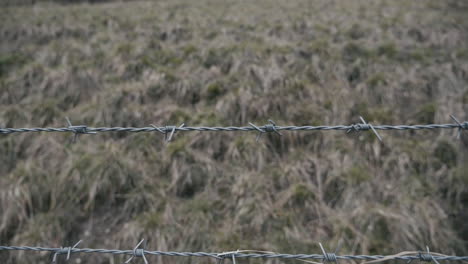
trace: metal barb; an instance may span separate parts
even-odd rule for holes
[[[458,139],[460,139],[462,129],[468,129],[468,122],[464,122],[462,123],[456,118],[452,115],[449,116],[455,121],[458,126],[457,140]]]
[[[238,249],[236,252],[232,252],[231,256],[232,258],[232,264],[236,264],[236,262],[235,255],[240,252],[239,251]]]
[[[149,125],[152,127],[157,131],[163,134],[165,134],[165,131],[156,126],[152,124]]]
[[[430,262],[434,261],[436,264],[440,264],[434,257],[431,253],[428,246],[426,246],[426,248],[427,252],[421,252],[419,253],[419,257],[421,261]]]
[[[166,142],[170,142],[177,129],[183,128],[185,125],[183,122],[179,127],[173,126],[166,126],[164,129],[165,138]],[[167,135],[168,131],[171,131],[168,137]]]
[[[225,252],[217,254],[214,256],[218,261],[217,260],[217,264],[221,264],[224,263],[224,259],[230,255],[232,260],[232,264],[236,264],[235,255],[239,253],[239,249],[235,251],[233,251]]]
[[[124,262],[125,264],[129,263],[134,259],[132,258],[138,257],[142,257],[144,261],[145,264],[148,264],[148,262],[146,258],[144,253],[144,249],[140,248],[139,248],[141,244],[146,240],[144,239],[142,239],[135,247],[133,250],[133,254],[128,260]],[[144,246],[146,246],[145,244]]]
[[[338,245],[334,253],[327,253],[321,243],[319,243],[319,245],[323,254],[323,261],[329,262],[333,262],[338,263],[338,260],[336,255],[338,252],[340,248],[340,243],[338,243]]]
[[[280,136],[282,136],[282,134],[278,131],[276,127],[276,123],[272,120],[270,119],[267,121],[271,124],[267,124],[264,126],[266,131],[269,132],[273,132]]]
[[[275,121],[269,120],[267,121],[271,124],[268,124],[264,125],[263,128],[257,126],[250,122],[249,121],[249,125],[256,129],[259,132],[256,138],[256,142],[258,142],[262,135],[267,132],[273,132],[279,135],[280,136],[282,136],[282,134],[277,130]]]
[[[219,254],[214,257],[217,259],[216,264],[224,264],[224,257],[220,257],[220,254]]]
[[[68,129],[71,129],[74,134],[74,136],[72,142],[75,143],[78,136],[78,134],[97,134],[97,132],[91,132],[86,129],[88,129],[87,126],[83,125],[75,126],[74,127],[68,117],[66,117],[66,120],[68,125]]]
[[[359,116],[360,119],[362,123],[351,125],[351,128],[347,130],[346,134],[347,133],[349,133],[354,130],[354,131],[358,132],[363,130],[367,130],[371,129],[375,135],[376,135],[380,142],[382,142],[382,138],[381,137],[374,127],[374,126],[369,123],[366,122],[362,116]]]
[[[62,247],[54,253],[52,261],[52,263],[56,263],[58,255],[67,254],[67,256],[66,260],[67,262],[70,258],[71,253],[72,249],[75,249],[82,241],[83,240],[79,240],[73,247]]]

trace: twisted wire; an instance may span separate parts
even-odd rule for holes
[[[176,131],[220,132],[239,131],[243,132],[254,131],[260,131],[256,128],[260,128],[263,132],[269,132],[274,131],[273,128],[277,131],[314,131],[318,130],[325,131],[331,130],[358,131],[368,130],[371,128],[362,124],[356,124],[354,125],[342,125],[328,126],[324,125],[318,126],[275,126],[267,125],[255,127],[247,126],[238,127],[234,126],[222,127],[207,127],[203,126],[199,127],[190,127],[186,126],[180,127],[173,126],[157,127],[152,126],[148,127],[89,127],[85,126],[67,127],[52,127],[12,128],[0,128],[0,133],[7,134],[16,133],[39,132],[66,132],[79,133],[102,132],[155,132],[166,133],[168,127],[171,129],[168,131]],[[414,125],[373,125],[372,127],[376,130],[412,130],[435,129],[468,129],[468,121],[461,124],[436,124]],[[76,128],[79,127],[81,131]]]
[[[147,255],[177,257],[208,257],[216,259],[233,258],[266,258],[270,259],[274,258],[283,259],[297,259],[299,260],[314,259],[325,261],[346,260],[402,260],[406,261],[417,260],[429,261],[433,260],[438,261],[468,261],[468,256],[448,256],[440,254],[420,253],[408,256],[403,256],[393,255],[389,256],[381,255],[334,255],[333,253],[319,254],[290,254],[268,253],[243,253],[238,251],[234,251],[226,253],[192,252],[157,251],[153,251],[136,248],[128,250],[110,249],[73,248],[55,248],[41,247],[19,246],[0,246],[0,251],[25,251],[48,252],[57,254],[76,253],[96,253],[122,255],[131,255],[135,257],[141,257]]]

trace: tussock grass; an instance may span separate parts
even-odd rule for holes
[[[142,1],[63,5],[49,3],[2,7],[0,29],[0,126],[64,126],[66,115],[76,124],[116,126],[175,125],[184,122],[190,125],[245,125],[248,121],[260,124],[271,118],[281,125],[347,124],[358,121],[358,114],[377,124],[402,124],[447,122],[449,113],[466,119],[468,108],[468,59],[466,5],[461,1],[233,1]],[[119,133],[81,136],[77,144],[70,144],[70,134],[13,135],[0,137],[0,244],[65,246],[83,238],[85,247],[130,248],[141,238],[149,238],[149,248],[163,250],[216,251],[252,249],[294,253],[319,252],[317,241],[332,249],[339,240],[343,240],[343,253],[385,254],[420,249],[427,244],[432,250],[450,254],[468,254],[467,193],[467,134],[463,133],[461,141],[453,139],[453,131],[394,132],[381,132],[385,142],[381,145],[371,133],[345,135],[339,132],[284,133],[283,138],[266,134],[258,144],[253,133],[178,133],[170,144],[164,143],[161,134],[133,134]],[[47,256],[1,252],[0,256],[6,263],[47,261]],[[122,258],[100,255],[72,258],[94,263],[114,263]],[[159,258],[165,263],[190,262],[194,259]]]

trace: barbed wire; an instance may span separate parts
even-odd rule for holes
[[[230,132],[234,131],[247,132],[254,131],[258,132],[256,140],[258,141],[264,133],[273,132],[282,137],[281,131],[326,131],[337,130],[346,131],[347,133],[365,131],[371,130],[378,138],[381,142],[382,139],[377,130],[412,130],[435,129],[458,129],[457,138],[460,138],[461,130],[468,130],[468,121],[461,122],[452,115],[449,115],[456,123],[444,124],[405,125],[373,125],[365,121],[364,118],[360,117],[362,123],[358,123],[349,125],[341,125],[329,126],[325,125],[315,126],[278,126],[272,120],[268,120],[269,124],[258,126],[249,122],[249,126],[235,127],[237,126],[217,127],[208,127],[204,126],[194,127],[188,127],[183,123],[179,126],[164,126],[160,127],[153,125],[146,127],[89,127],[85,125],[73,126],[67,117],[68,127],[20,128],[0,128],[0,134],[24,133],[31,132],[69,132],[74,133],[74,142],[79,134],[95,134],[99,132],[158,132],[164,134],[165,141],[171,141],[175,133],[181,131],[185,132],[189,131],[208,132]]]
[[[235,263],[235,258],[255,258],[305,260],[320,260],[323,262],[337,262],[341,260],[368,261],[364,263],[372,263],[391,260],[403,260],[409,262],[415,260],[430,262],[434,261],[437,264],[441,264],[437,261],[468,261],[468,256],[453,256],[432,252],[426,246],[426,251],[406,251],[393,255],[336,255],[337,250],[333,253],[327,253],[319,242],[322,254],[282,254],[273,252],[250,250],[239,250],[219,253],[199,252],[154,251],[146,250],[141,246],[145,240],[143,238],[132,250],[106,249],[76,248],[82,241],[80,241],[71,247],[52,248],[44,247],[16,246],[0,246],[0,251],[25,251],[48,252],[52,253],[52,263],[55,263],[59,255],[67,255],[66,260],[70,260],[71,254],[80,253],[93,253],[104,254],[127,255],[131,257],[124,263],[129,263],[135,258],[142,258],[146,264],[149,263],[146,257],[151,255],[156,256],[181,257],[206,257],[213,258],[217,260],[231,259]]]

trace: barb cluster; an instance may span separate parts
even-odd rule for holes
[[[204,127],[206,126],[193,127],[185,126],[184,123],[179,126],[166,126],[160,127],[153,125],[146,127],[89,127],[85,125],[73,126],[67,117],[68,126],[55,128],[50,127],[40,128],[0,128],[0,134],[24,133],[31,132],[70,132],[74,134],[73,142],[79,134],[95,134],[99,132],[158,132],[163,134],[166,141],[171,141],[175,133],[180,131],[185,132],[189,131],[210,132],[224,132],[237,131],[244,132],[257,131],[258,133],[256,140],[258,141],[264,133],[275,133],[282,137],[281,131],[326,131],[337,130],[346,131],[347,133],[365,131],[371,130],[381,142],[382,138],[376,130],[412,130],[435,129],[458,129],[457,138],[459,138],[462,130],[468,130],[468,121],[461,122],[452,115],[450,116],[456,123],[446,124],[403,125],[372,125],[364,120],[364,118],[360,117],[361,123],[346,125],[341,125],[329,126],[325,125],[317,126],[278,126],[271,119],[267,125],[259,126],[249,122],[249,126],[235,127],[237,126],[219,127]]]
[[[319,244],[323,254],[283,254],[271,252],[248,250],[241,250],[218,253],[200,252],[182,252],[160,251],[154,251],[146,250],[140,247],[145,240],[141,240],[134,248],[129,250],[109,249],[76,248],[82,242],[80,241],[72,247],[49,248],[45,247],[13,246],[0,246],[0,251],[25,251],[48,252],[52,253],[52,263],[56,262],[59,255],[67,255],[66,260],[70,260],[70,254],[83,253],[114,254],[119,255],[128,255],[131,257],[124,263],[129,263],[136,258],[143,258],[145,264],[149,263],[146,256],[152,255],[157,256],[184,257],[207,257],[212,258],[221,262],[225,259],[231,259],[234,264],[236,263],[236,258],[268,258],[306,260],[318,260],[322,262],[333,262],[338,263],[339,260],[367,261],[364,263],[372,263],[391,260],[403,260],[409,262],[415,260],[439,263],[438,261],[468,261],[468,256],[451,256],[438,253],[430,252],[428,247],[426,247],[427,251],[407,251],[393,255],[386,256],[384,255],[336,255],[338,249],[333,253],[327,253],[321,244]]]

